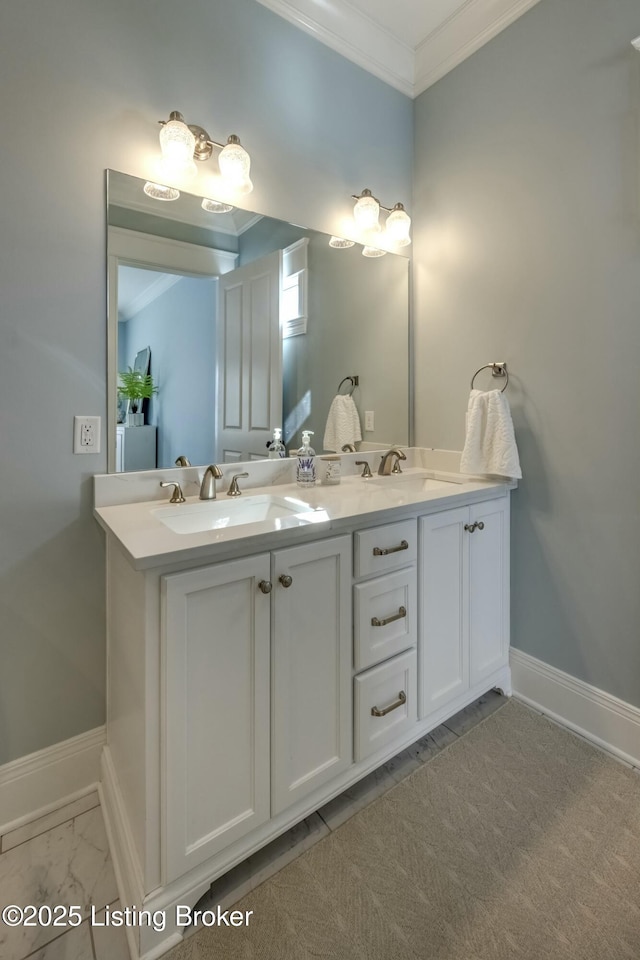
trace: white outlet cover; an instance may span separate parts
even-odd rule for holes
[[[73,450],[74,454],[93,454],[100,453],[101,445],[101,418],[97,416],[74,416],[74,437]],[[83,428],[87,428],[92,434],[93,438],[93,442],[89,444],[83,443]]]

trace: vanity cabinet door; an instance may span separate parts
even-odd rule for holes
[[[420,717],[424,718],[508,664],[509,640],[509,499],[505,497],[420,518],[420,637],[419,641]]]
[[[270,566],[268,554],[162,577],[162,607],[163,771],[163,880],[168,883],[267,821],[270,815],[269,777],[270,596],[260,590],[260,582],[269,580]]]
[[[332,779],[352,764],[351,608],[351,536],[342,536],[273,553],[272,568],[274,625],[273,633],[272,764],[272,814],[276,815]]]
[[[464,507],[420,518],[421,561],[420,566],[420,630],[419,653],[420,688],[420,718],[424,717],[460,694],[469,687],[468,626],[468,533],[463,529],[469,518],[469,509]]]
[[[469,627],[470,685],[474,685],[508,662],[509,638],[509,499],[505,498],[478,504],[470,508],[469,525],[476,525],[473,533],[468,537],[469,555]]]

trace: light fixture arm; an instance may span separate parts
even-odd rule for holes
[[[351,195],[352,199],[357,201],[363,197],[372,197],[378,204],[380,208],[388,213],[398,210],[399,211],[404,211],[404,205],[400,202],[391,207],[386,206],[381,203],[378,198],[374,197],[371,190],[367,188],[364,188],[360,195]]]

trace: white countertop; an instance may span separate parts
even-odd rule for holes
[[[249,488],[245,496],[273,495],[296,498],[309,504],[314,511],[285,518],[224,527],[195,533],[175,533],[160,520],[161,511],[179,511],[180,505],[157,500],[96,507],[93,512],[101,526],[119,541],[134,568],[147,569],[170,563],[196,559],[216,560],[216,554],[223,555],[240,548],[249,552],[269,549],[301,539],[324,535],[328,531],[342,532],[347,527],[363,522],[380,523],[414,513],[422,506],[432,510],[504,496],[514,485],[508,481],[473,479],[416,467],[406,469],[402,476],[377,477],[367,481],[358,476],[347,476],[338,485],[320,485],[307,490],[292,483]],[[192,496],[187,498],[186,504],[209,503]],[[217,500],[227,500],[224,491],[219,491]]]

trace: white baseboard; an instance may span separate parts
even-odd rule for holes
[[[510,657],[514,696],[629,764],[640,768],[640,709],[512,647]]]
[[[0,835],[23,825],[31,820],[44,815],[96,788],[100,778],[100,756],[106,740],[105,727],[100,727],[57,744],[0,766]]]

